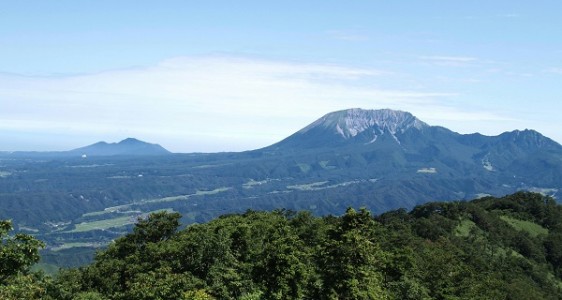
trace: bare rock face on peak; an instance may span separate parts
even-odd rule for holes
[[[412,131],[416,134],[421,131],[431,127],[418,119],[410,113],[401,111],[386,109],[376,110],[348,109],[327,114],[311,124],[282,141],[271,147],[280,149],[293,148],[309,149],[325,147],[358,145],[370,145],[382,140],[388,140],[398,145],[402,142],[399,137]]]
[[[370,132],[374,135],[384,134],[385,131],[394,134],[400,132],[402,133],[411,128],[421,129],[428,126],[428,125],[418,119],[408,112],[399,111],[387,109],[375,110],[349,109],[330,113],[324,116],[315,122],[298,132],[304,134],[309,131],[319,127],[330,129],[335,133],[339,134],[342,138],[347,139],[353,138],[366,132]]]

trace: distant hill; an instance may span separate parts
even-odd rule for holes
[[[0,157],[16,158],[38,158],[61,159],[70,157],[85,156],[125,156],[155,156],[171,154],[171,152],[159,145],[149,143],[133,138],[128,138],[116,143],[109,143],[102,141],[83,147],[67,151],[26,151],[0,152]]]
[[[79,148],[69,151],[69,153],[91,156],[104,156],[127,155],[161,155],[170,154],[170,152],[158,144],[153,144],[145,142],[132,138],[128,138],[116,143],[108,143],[103,141],[84,147]]]

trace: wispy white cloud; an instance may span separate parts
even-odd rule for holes
[[[477,60],[477,59],[473,57],[453,56],[422,56],[423,59],[430,60],[438,61],[453,62],[472,62]]]
[[[528,72],[516,72],[508,71],[504,73],[506,75],[516,77],[521,77],[530,78],[535,76],[535,74]]]
[[[520,18],[521,16],[521,14],[517,13],[504,13],[502,14],[498,14],[497,17],[502,18]]]
[[[468,20],[480,20],[501,19],[515,19],[520,18],[524,15],[518,13],[510,12],[506,13],[501,13],[493,15],[490,14],[486,15],[468,15],[463,17],[463,19]]]
[[[331,38],[339,40],[354,42],[362,42],[367,41],[370,39],[368,35],[354,31],[338,30],[332,30],[327,32],[327,33]]]
[[[384,71],[325,64],[311,64],[218,56],[204,57],[184,57],[167,60],[151,67],[111,71],[87,75],[60,77],[22,77],[0,74],[0,132],[30,132],[48,135],[71,135],[83,138],[76,140],[83,144],[84,137],[104,139],[115,139],[133,136],[161,143],[177,151],[199,151],[242,150],[261,147],[277,141],[298,130],[327,112],[353,107],[372,108],[391,108],[420,113],[433,119],[500,120],[500,116],[465,111],[461,108],[445,108],[446,99],[457,97],[455,93],[435,91],[414,91],[377,88],[377,79],[388,74]]]
[[[544,72],[549,73],[562,75],[562,68],[554,67],[550,67],[552,68],[549,68],[545,70],[544,71]]]
[[[456,67],[461,66],[466,66],[470,64],[474,63],[478,61],[478,59],[474,57],[462,56],[420,56],[419,58],[423,61],[434,65],[447,66],[452,66]]]

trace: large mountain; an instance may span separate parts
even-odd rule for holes
[[[469,175],[477,176],[494,174],[498,176],[509,177],[517,176],[528,177],[530,173],[543,174],[539,179],[544,183],[561,183],[559,178],[545,178],[545,173],[562,171],[562,146],[554,141],[533,130],[529,130],[506,132],[498,136],[485,136],[477,133],[471,134],[460,134],[439,126],[430,126],[407,112],[386,109],[376,110],[349,109],[328,114],[280,142],[261,150],[267,153],[291,153],[296,154],[313,153],[317,155],[331,153],[335,156],[350,155],[359,155],[364,161],[364,165],[378,167],[391,166],[393,170],[386,170],[392,173],[400,173],[402,178],[408,179],[408,170],[412,168],[421,173],[447,174],[454,178],[461,178]]]
[[[301,163],[309,164],[311,170],[330,169],[328,173],[344,176],[369,177],[387,180],[386,185],[380,187],[390,194],[405,193],[410,197],[419,199],[429,196],[442,200],[457,198],[469,198],[486,194],[500,195],[522,189],[534,190],[556,195],[562,186],[562,146],[554,141],[533,130],[517,130],[496,136],[486,136],[479,134],[460,134],[439,126],[430,126],[407,112],[386,109],[375,110],[349,109],[328,114],[280,142],[260,150],[263,155],[293,157]]]
[[[116,143],[108,143],[103,141],[84,147],[72,150],[69,152],[89,156],[104,156],[127,155],[161,155],[170,154],[170,152],[158,144],[153,144],[145,142],[132,138],[128,138]]]
[[[440,147],[449,148],[466,147],[492,150],[498,146],[500,151],[517,152],[524,154],[536,151],[562,151],[562,146],[550,139],[533,130],[507,132],[495,137],[485,136],[477,133],[465,135],[459,134],[439,126],[430,126],[407,112],[387,109],[375,110],[350,109],[330,113],[278,143],[266,148],[270,150],[278,149],[282,150],[299,151],[306,149],[312,149],[316,151],[329,150],[334,150],[340,148],[354,148],[359,151],[366,150],[376,150],[382,148],[393,148],[398,149],[402,152],[423,153],[426,147]]]

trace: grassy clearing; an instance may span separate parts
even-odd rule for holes
[[[232,187],[221,187],[211,190],[197,190],[194,194],[173,196],[153,199],[148,199],[134,202],[134,203],[111,207],[106,208],[102,211],[91,212],[83,214],[82,217],[93,217],[115,212],[118,212],[122,214],[137,214],[141,212],[137,211],[131,211],[130,209],[132,205],[141,205],[151,203],[162,203],[167,202],[188,200],[190,198],[194,196],[202,196],[213,195],[228,191],[232,189]]]
[[[516,219],[508,216],[501,216],[500,218],[516,229],[521,231],[525,231],[529,233],[531,236],[535,237],[539,235],[548,235],[548,229],[545,228],[533,222]]]
[[[114,176],[106,177],[109,179],[130,179],[134,177],[130,176],[124,176],[120,175],[118,176]]]
[[[139,204],[146,203],[153,203],[170,202],[175,201],[186,200],[193,195],[177,195],[179,196],[162,197],[164,198],[153,199],[140,202]]]
[[[518,252],[513,250],[514,249],[507,249],[503,247],[496,247],[498,248],[494,248],[494,250],[493,255],[497,257],[506,257],[510,256],[519,258],[524,259],[526,258]]]
[[[125,216],[123,217],[119,217],[115,218],[89,222],[84,222],[76,225],[74,229],[69,232],[83,232],[95,230],[103,230],[115,227],[121,227],[132,224],[136,223],[136,218],[132,216]]]
[[[139,202],[135,204],[154,203],[169,202],[186,200],[194,196],[199,196],[214,195],[220,193],[225,192],[232,189],[231,187],[222,187],[212,190],[197,190],[195,194],[183,195],[166,197],[162,198],[146,200]]]
[[[363,182],[365,181],[357,180],[352,180],[354,181],[349,181],[336,184],[327,186],[324,188],[334,188],[356,184]]]
[[[82,217],[90,217],[97,216],[110,213],[114,211],[105,210],[103,211],[99,211],[87,213],[83,214]]]
[[[213,190],[197,190],[195,194],[192,196],[198,196],[213,195],[233,189],[230,187],[221,187]]]
[[[304,173],[308,173],[310,171],[311,167],[310,165],[302,163],[298,163],[297,165],[300,169],[300,171]]]
[[[293,185],[287,186],[288,189],[297,190],[308,191],[313,190],[315,190],[329,182],[327,181],[323,181],[319,182],[316,182],[307,184],[297,185]]]
[[[84,222],[75,225],[75,229],[67,232],[83,232],[95,230],[105,230],[111,228],[121,227],[132,224],[136,223],[139,217],[142,217],[152,213],[160,212],[165,211],[169,212],[173,212],[174,210],[170,208],[165,208],[167,209],[162,209],[151,211],[144,213],[136,213],[131,215],[112,218],[107,219],[88,222]]]
[[[127,204],[123,205],[105,208],[103,211],[97,211],[83,214],[82,217],[93,217],[116,212],[123,213],[139,213],[139,211],[127,211],[127,209],[129,209],[131,205]]]
[[[456,228],[455,231],[455,235],[461,237],[468,237],[470,233],[470,232],[476,225],[474,222],[468,219],[463,219],[460,223]]]
[[[329,163],[329,161],[320,161],[319,164],[323,169],[328,170],[337,169],[335,168],[337,167],[328,165]]]
[[[277,181],[281,181],[281,179],[277,179],[267,178],[266,179],[258,181],[257,181],[253,179],[249,179],[249,181],[241,185],[245,189],[251,189],[257,186],[268,184],[271,182]]]
[[[287,186],[287,189],[291,190],[310,191],[316,191],[326,189],[331,189],[350,185],[354,184],[358,184],[363,182],[367,182],[366,180],[355,180],[353,181],[349,181],[335,184],[331,185],[324,185],[329,182],[328,181],[316,182],[307,184],[297,185],[293,185]],[[373,182],[374,181],[370,181],[368,182]]]
[[[84,247],[93,248],[97,248],[105,246],[107,244],[97,243],[79,242],[75,242],[73,243],[66,243],[59,246],[53,247],[50,249],[53,251],[59,251],[67,249]]]
[[[255,186],[257,186],[268,183],[268,180],[256,181],[254,179],[250,179],[250,180],[242,185],[243,188],[246,189],[250,189],[254,187]]]
[[[210,164],[195,166],[191,167],[194,169],[202,169],[213,168],[225,166],[231,165],[234,163],[225,163],[221,164]]]
[[[40,231],[37,229],[25,226],[21,226],[20,224],[19,229],[21,231],[25,231],[33,233],[37,233]]]
[[[433,167],[429,168],[424,168],[417,170],[417,173],[434,174],[437,173],[437,169]]]

